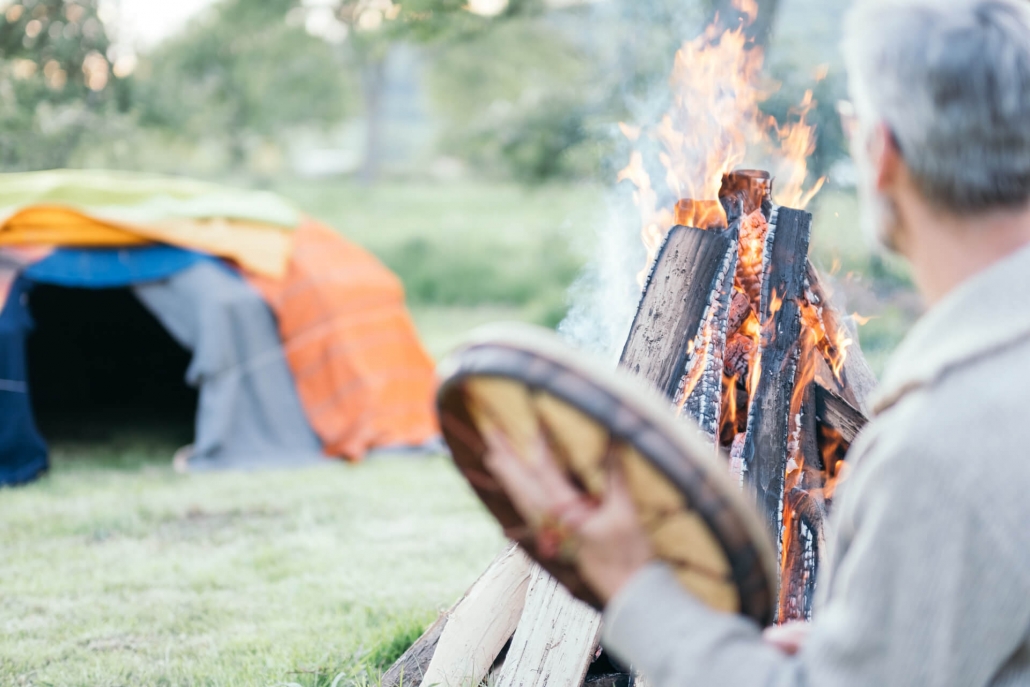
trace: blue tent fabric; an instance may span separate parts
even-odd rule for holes
[[[167,245],[157,245],[144,247],[113,249],[86,249],[64,248],[56,250],[48,257],[24,270],[23,276],[35,282],[68,287],[91,288],[112,288],[165,279],[200,262],[207,261],[218,262],[211,256]]]
[[[20,277],[12,285],[6,302],[0,310],[0,419],[0,485],[17,485],[32,481],[48,468],[48,449],[35,424],[29,393],[25,351],[26,337],[34,325],[28,309],[28,294],[34,283]]]
[[[64,248],[56,250],[43,260],[24,269],[12,286],[0,313],[0,486],[24,484],[37,478],[48,466],[48,449],[35,424],[28,385],[26,354],[26,340],[34,325],[28,306],[28,294],[36,283],[83,288],[116,288],[166,279],[201,262],[221,263],[211,256],[170,246],[158,246],[112,249],[84,249]]]

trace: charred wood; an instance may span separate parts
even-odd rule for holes
[[[717,445],[721,417],[722,389],[725,362],[724,357],[727,351],[727,325],[737,265],[737,249],[735,240],[731,242],[727,249],[716,283],[716,290],[709,295],[710,304],[695,338],[694,351],[688,359],[677,400],[683,399],[683,413],[697,422],[703,434],[713,445]]]
[[[690,344],[699,332],[712,295],[718,288],[718,282],[727,252],[734,241],[733,234],[678,226],[671,230],[653,266],[621,357],[621,365],[644,379],[671,400],[679,390]]]
[[[865,413],[869,413],[868,400],[877,384],[876,377],[869,366],[857,341],[857,334],[851,332],[852,336],[856,339],[844,354],[844,362],[839,376],[822,374],[819,378],[821,384],[846,400],[849,404]],[[816,268],[809,263],[807,269],[808,290],[806,296],[811,304],[819,309],[825,332],[829,334],[840,331],[845,317],[834,305]],[[825,353],[829,347],[828,343],[819,348]],[[828,366],[833,361],[827,360]]]
[[[757,504],[773,536],[778,540],[783,503],[784,478],[789,449],[790,409],[800,352],[799,340],[801,325],[800,303],[805,294],[807,259],[811,220],[809,213],[780,207],[771,223],[766,242],[764,263],[766,272],[762,281],[760,318],[762,325],[761,345],[758,356],[760,374],[748,418],[748,426],[742,457],[744,473],[754,492]]]
[[[845,443],[850,445],[868,422],[866,415],[834,392],[817,383],[815,387],[816,413],[819,422],[838,432]]]
[[[781,584],[779,602],[779,623],[811,619],[817,571],[824,547],[824,535],[825,511],[821,498],[800,488],[796,488],[785,494],[785,504],[789,519],[784,522],[784,552],[782,557]]]
[[[735,221],[760,209],[768,217],[771,211],[770,198],[772,187],[772,179],[768,172],[760,170],[737,170],[728,174],[724,175],[719,196],[731,224]]]

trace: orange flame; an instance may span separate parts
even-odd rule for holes
[[[623,123],[619,127],[632,143],[644,136],[661,144],[659,158],[665,172],[664,185],[672,199],[717,200],[723,176],[750,160],[770,163],[778,178],[774,199],[777,203],[803,209],[822,186],[822,179],[806,189],[808,173],[807,159],[815,149],[816,131],[807,120],[815,104],[810,91],[799,106],[790,112],[790,121],[782,125],[762,113],[759,106],[774,90],[773,85],[762,81],[763,51],[747,37],[744,26],[724,31],[714,22],[697,39],[685,43],[676,55],[670,81],[673,103],[658,125],[646,130]],[[650,264],[669,229],[678,219],[672,208],[660,209],[652,175],[645,167],[642,154],[635,150],[626,169],[619,173],[618,180],[630,180],[637,188],[635,199],[640,212],[643,236]],[[684,217],[700,228],[726,225],[725,213],[718,203],[713,203],[703,215]],[[738,0],[733,4],[745,17],[744,25],[753,22],[759,10],[755,0]]]

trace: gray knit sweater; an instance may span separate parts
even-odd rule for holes
[[[831,520],[828,556],[817,585],[816,609],[809,639],[797,656],[789,657],[762,643],[759,628],[748,620],[710,610],[681,589],[666,566],[654,563],[636,576],[605,609],[604,646],[643,673],[653,687],[688,687],[704,685],[938,686],[1030,685],[1030,304],[1030,249],[1024,249],[960,286],[921,320],[895,354],[878,395],[875,418],[850,451],[851,476],[839,489]]]

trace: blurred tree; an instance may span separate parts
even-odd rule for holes
[[[127,86],[114,77],[109,56],[111,45],[105,26],[98,16],[100,0],[16,0],[0,3],[0,165],[9,169],[27,169],[63,166],[80,140],[100,117],[110,114],[113,107],[126,107]]]
[[[366,122],[366,140],[361,176],[364,183],[372,183],[378,178],[382,140],[382,99],[385,82],[385,61],[391,47],[398,42],[410,42],[424,44],[460,43],[480,35],[493,25],[493,21],[522,16],[543,10],[544,0],[404,0],[398,3],[391,0],[330,0],[323,2],[298,1],[298,10],[306,14],[305,23],[309,31],[340,45],[360,70],[364,97],[364,118]]]
[[[583,49],[565,34],[561,25],[536,16],[516,17],[486,32],[442,48],[435,57],[429,77],[430,92],[444,123],[441,142],[442,150],[472,162],[481,170],[515,178],[524,182],[537,182],[556,177],[595,177],[602,157],[598,139],[605,136],[594,127],[591,119],[602,111],[610,93],[608,81],[598,78]]]
[[[136,82],[136,99],[140,108],[140,125],[166,130],[177,137],[197,141],[225,141],[228,146],[231,166],[240,168],[257,145],[278,138],[295,126],[332,124],[340,120],[347,111],[348,75],[333,50],[298,26],[284,20],[294,0],[222,0],[179,35],[161,44],[140,66]]]

